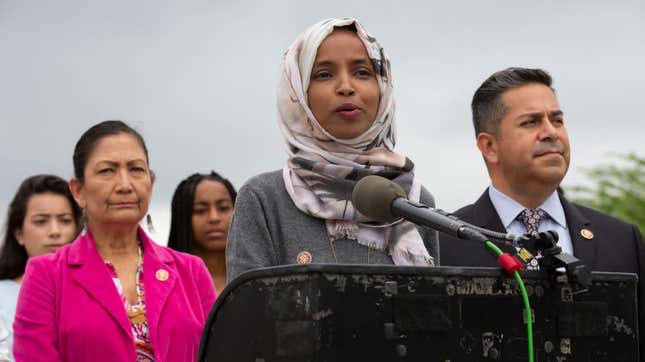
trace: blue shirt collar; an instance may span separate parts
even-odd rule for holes
[[[512,222],[516,219],[517,215],[526,208],[519,203],[495,188],[493,185],[490,185],[488,190],[491,201],[504,226],[507,230]],[[566,230],[567,228],[566,219],[563,208],[556,190],[538,207],[547,213],[550,217],[553,220]]]

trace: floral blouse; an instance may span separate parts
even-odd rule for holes
[[[145,301],[144,278],[144,272],[142,260],[142,253],[141,246],[139,246],[138,264],[136,274],[136,289],[137,299],[135,303],[131,305],[128,301],[123,292],[123,288],[116,271],[113,265],[107,261],[105,262],[110,272],[112,279],[121,298],[132,327],[132,333],[136,347],[136,362],[155,362],[154,354],[150,338],[147,321],[145,313],[146,309]]]

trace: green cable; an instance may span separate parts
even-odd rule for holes
[[[514,271],[514,276],[520,288],[521,293],[525,308],[525,314],[527,322],[527,336],[528,344],[529,362],[534,362],[533,330],[532,325],[532,317],[530,304],[527,292],[525,286],[521,277],[520,276],[518,271]],[[486,241],[486,245],[491,249],[499,256],[503,254],[502,250],[493,243],[489,241]]]

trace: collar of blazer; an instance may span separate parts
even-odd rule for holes
[[[67,263],[73,276],[73,280],[83,288],[95,301],[101,305],[122,328],[123,332],[132,340],[132,334],[131,325],[124,307],[106,266],[97,249],[91,234],[88,230],[84,235],[80,235],[70,246]],[[150,336],[157,336],[156,330],[166,301],[175,284],[177,273],[172,255],[164,248],[155,244],[139,226],[138,232],[144,252],[143,259],[146,313],[149,329],[154,332]]]
[[[490,198],[488,187],[477,201],[473,205],[471,219],[475,225],[499,232],[507,232]]]
[[[506,230],[490,199],[488,189],[486,189],[476,202],[472,206],[469,210],[470,214],[462,215],[465,222],[467,219],[471,224],[491,230],[505,233]],[[512,246],[504,244],[497,244],[503,251],[511,254],[512,255],[516,253],[516,251]]]

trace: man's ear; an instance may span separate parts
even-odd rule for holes
[[[480,132],[477,136],[477,146],[484,158],[488,164],[495,164],[499,161],[498,152],[498,141],[495,135],[488,133],[484,132]]]
[[[71,178],[68,184],[71,192],[76,202],[79,206],[81,208],[85,208],[86,206],[86,201],[83,195],[82,190],[82,183],[80,183],[77,179],[73,178]]]

